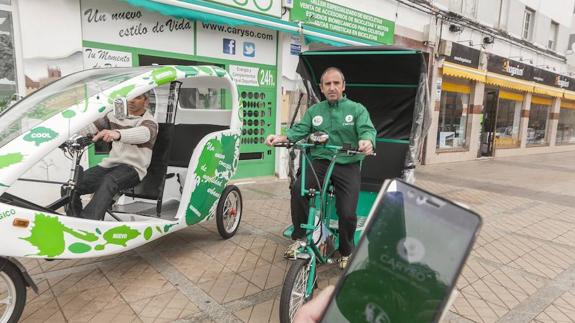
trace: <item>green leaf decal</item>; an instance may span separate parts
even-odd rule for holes
[[[210,75],[214,75],[214,74],[213,70],[209,67],[203,66],[198,66],[197,68],[202,72],[207,74]]]
[[[78,242],[76,243],[74,243],[69,246],[68,249],[73,253],[79,254],[84,253],[91,251],[92,247],[89,245],[84,243]]]
[[[187,225],[195,224],[203,220],[209,215],[212,208],[217,202],[235,167],[234,160],[234,153],[236,148],[237,136],[222,135],[220,139],[214,138],[209,140],[203,149],[197,166],[194,172],[194,176],[198,179],[198,183],[191,196],[186,213],[186,221]]]
[[[224,69],[217,67],[213,67],[213,69],[218,77],[222,77],[226,75],[226,71]]]
[[[64,234],[66,233],[71,235],[78,239],[88,242],[94,242],[98,240],[97,236],[91,233],[84,231],[77,231],[63,225],[57,216],[49,216],[42,213],[36,213],[34,220],[34,225],[30,233],[30,236],[22,239],[29,242],[40,251],[36,254],[39,256],[54,257],[61,255],[65,250],[65,245]]]
[[[195,76],[199,73],[197,68],[192,66],[176,66],[176,70],[177,69],[184,72],[185,73],[185,77]]]
[[[140,232],[134,229],[133,229],[126,225],[123,225],[118,227],[113,228],[107,231],[103,234],[103,238],[105,239],[108,244],[113,244],[122,246],[127,247],[127,242],[139,236]]]
[[[111,104],[117,97],[127,97],[129,93],[135,89],[135,85],[133,84],[132,84],[117,90],[111,93],[108,98],[108,102]]]
[[[65,118],[69,119],[74,117],[77,114],[74,111],[70,110],[66,110],[62,112],[62,116]]]
[[[58,135],[58,133],[51,129],[44,127],[38,127],[33,129],[30,132],[24,136],[24,140],[31,142],[34,142],[38,147],[41,143],[46,142],[55,139]]]
[[[4,155],[0,155],[0,169],[10,166],[14,164],[19,163],[23,160],[23,155],[20,153],[11,153]],[[5,185],[4,185],[4,186],[8,187]]]
[[[164,226],[164,233],[166,233],[174,226],[176,225],[174,224],[168,224]]]
[[[144,238],[145,240],[149,240],[151,238],[153,231],[151,227],[147,227],[144,232]]]

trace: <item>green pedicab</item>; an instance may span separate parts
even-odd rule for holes
[[[429,111],[426,57],[423,52],[385,47],[350,47],[330,50],[302,52],[297,70],[305,83],[310,105],[320,100],[319,79],[325,69],[332,66],[340,68],[346,77],[346,96],[364,105],[367,109],[377,132],[375,155],[367,158],[362,162],[362,185],[356,213],[358,217],[355,239],[356,245],[367,223],[369,212],[384,181],[391,178],[402,178],[409,182],[414,182],[414,168],[419,156],[430,118]],[[329,184],[329,172],[327,172],[323,187],[312,191],[302,186],[302,193],[311,200],[307,223],[301,227],[307,230],[307,242],[303,243],[293,261],[284,281],[280,301],[280,322],[291,322],[298,309],[312,297],[317,278],[317,264],[333,263],[333,256],[338,247],[337,219],[333,190]],[[312,140],[310,144],[287,145],[300,150],[300,166],[306,162],[305,150],[319,143]],[[348,149],[333,146],[334,155],[342,150],[354,153]],[[283,235],[289,238],[293,229],[292,225],[284,231]],[[295,173],[292,167],[290,175]],[[290,176],[293,184],[294,177]]]
[[[211,66],[153,66],[147,67],[95,69],[75,73],[56,81],[25,98],[0,114],[0,236],[3,242],[0,246],[0,322],[18,322],[26,301],[26,286],[37,289],[25,268],[13,257],[32,257],[50,259],[65,259],[98,257],[116,254],[132,249],[189,226],[215,217],[219,233],[224,238],[230,238],[238,230],[242,213],[242,198],[238,187],[227,184],[238,167],[241,127],[238,95],[235,83],[225,70]],[[82,158],[92,140],[75,135],[90,124],[109,113],[113,113],[119,118],[127,114],[127,101],[147,92],[153,105],[149,108],[160,126],[147,174],[137,186],[122,193],[103,221],[66,216],[66,211],[82,169]],[[59,147],[71,161],[71,167],[57,165],[71,170],[68,179],[59,182],[29,177],[28,171],[47,156],[62,156]],[[191,102],[185,96],[194,95],[198,89],[217,89],[216,93],[226,93],[228,105],[225,109],[210,110],[182,106],[182,102]],[[47,203],[40,201],[47,196],[55,196],[54,201]],[[25,196],[14,193],[18,187]]]

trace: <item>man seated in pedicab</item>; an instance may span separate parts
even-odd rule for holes
[[[121,120],[116,118],[113,111],[84,129],[82,134],[94,134],[92,141],[96,142],[100,140],[110,143],[112,147],[108,157],[103,160],[99,165],[85,171],[79,182],[68,211],[70,215],[88,219],[103,220],[107,209],[112,205],[114,196],[121,191],[136,186],[144,177],[151,162],[152,152],[158,130],[158,125],[153,116],[148,110],[150,93],[147,92],[128,101],[128,116]],[[95,193],[93,197],[83,210],[80,195]]]
[[[287,136],[271,135],[266,139],[266,144],[272,146],[277,143],[298,141],[317,131],[326,132],[329,136],[329,144],[340,146],[347,144],[364,153],[356,155],[338,155],[331,179],[334,186],[336,198],[336,208],[339,219],[338,225],[339,231],[339,267],[344,269],[354,248],[354,237],[357,221],[356,211],[361,183],[360,162],[365,156],[373,153],[376,132],[367,110],[363,105],[348,99],[342,94],[345,90],[345,79],[341,70],[335,67],[329,67],[323,73],[320,79],[320,90],[327,99],[310,107],[304,114],[300,122],[293,125],[287,132]],[[292,258],[300,245],[299,240],[305,240],[305,230],[299,225],[307,223],[308,199],[301,196],[301,168],[291,191],[291,215],[294,228],[291,238],[296,241],[286,249],[285,257]],[[320,180],[323,181],[333,153],[322,148],[311,151],[312,164]],[[306,187],[316,187],[315,181],[311,175],[306,177]],[[311,174],[309,170],[305,170],[307,174]]]

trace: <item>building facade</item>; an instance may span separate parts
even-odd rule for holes
[[[136,66],[154,64],[213,64],[228,69],[238,84],[245,113],[239,177],[285,175],[285,155],[262,144],[267,134],[281,132],[291,118],[302,89],[296,70],[299,53],[304,50],[347,45],[388,45],[421,50],[428,53],[432,118],[421,163],[435,163],[475,159],[484,156],[503,156],[575,149],[575,80],[569,76],[569,37],[575,0],[563,0],[560,5],[544,0],[378,0],[362,1],[340,0],[248,0],[244,1],[222,0],[51,0],[0,0],[0,34],[2,65],[0,72],[0,108],[9,104],[15,94],[26,95],[53,80],[82,69],[112,66]],[[224,106],[227,94],[204,89],[195,89],[188,105],[196,108],[219,109]]]
[[[433,121],[427,138],[424,163],[433,163],[476,159],[474,158],[553,152],[575,149],[575,101],[575,79],[571,78],[567,58],[574,1],[561,2],[504,0],[474,1],[470,0],[450,1],[444,0],[432,4],[442,12],[440,20],[434,27],[440,31],[428,37],[437,44],[432,77]]]

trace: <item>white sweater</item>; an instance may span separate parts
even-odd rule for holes
[[[141,116],[132,116],[122,120],[116,119],[112,111],[92,124],[82,132],[94,134],[103,129],[117,130],[121,135],[120,140],[112,142],[112,148],[108,157],[103,160],[100,164],[101,167],[109,168],[122,164],[133,166],[142,180],[146,174],[151,161],[153,146],[157,137],[158,125],[151,114],[147,111]]]

